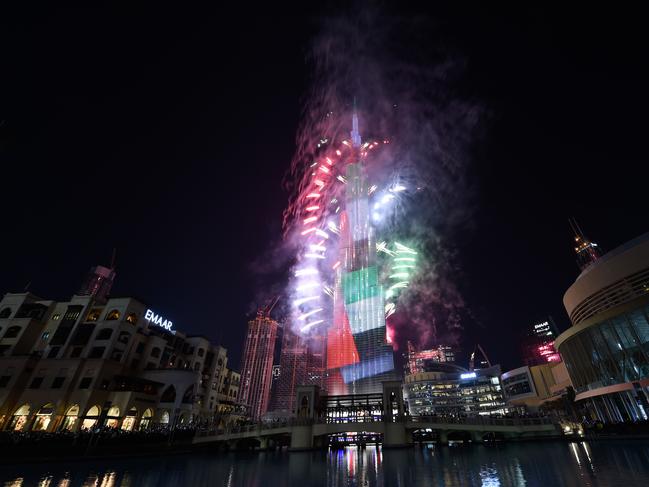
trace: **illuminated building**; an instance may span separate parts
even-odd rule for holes
[[[47,432],[108,426],[128,430],[150,428],[153,424],[170,426],[198,422],[211,425],[215,420],[226,421],[219,413],[219,405],[225,400],[219,389],[227,373],[227,350],[200,336],[187,336],[177,329],[169,330],[146,318],[153,312],[136,299],[127,297],[98,300],[96,295],[75,295],[68,301],[60,302],[42,299],[30,293],[7,293],[0,301],[0,429]]]
[[[455,362],[455,353],[451,346],[444,345],[440,345],[435,348],[427,350],[417,351],[411,341],[407,341],[407,347],[406,360],[404,364],[404,373],[407,375],[427,371],[430,363],[433,367],[437,363],[450,363]]]
[[[577,256],[577,262],[579,267],[582,271],[595,262],[600,256],[600,250],[597,244],[587,239],[575,219],[571,219],[570,223],[574,233],[575,247],[574,249]]]
[[[470,371],[451,363],[429,363],[427,372],[420,372],[406,376],[404,384],[404,399],[407,403],[409,411],[412,416],[469,416],[503,414],[508,411],[500,381],[500,366],[496,365],[485,369]]]
[[[282,411],[289,416],[294,406],[296,386],[308,384],[307,373],[308,351],[306,341],[299,335],[285,328],[283,336],[281,349],[280,364],[278,370],[278,374],[271,399],[271,410],[277,412]]]
[[[265,414],[269,406],[273,364],[279,325],[265,312],[259,311],[255,319],[249,321],[247,330],[242,359],[241,381],[239,401],[249,407],[249,415],[254,419],[259,419]]]
[[[648,418],[649,409],[649,232],[625,244],[602,256],[585,268],[565,293],[563,303],[573,325],[556,338],[555,344],[562,357],[575,390],[577,404],[589,417],[605,422],[635,421]]]
[[[501,379],[508,405],[513,408],[522,407],[524,411],[537,412],[542,405],[554,401],[562,400],[567,387],[571,385],[565,364],[561,361],[554,363],[546,363],[541,365],[520,367],[509,371],[502,374]]]
[[[376,255],[376,242],[373,228],[370,222],[368,185],[361,154],[361,141],[356,113],[353,115],[352,148],[345,162],[344,176],[345,186],[344,207],[340,214],[339,233],[339,265],[336,270],[333,304],[333,323],[327,334],[327,359],[328,377],[327,388],[330,394],[355,394],[379,392],[381,388],[381,381],[392,378],[394,366],[392,346],[386,340],[385,297],[379,278]]]
[[[561,358],[554,346],[554,342],[558,334],[557,328],[551,316],[546,319],[539,320],[532,325],[528,330],[522,341],[523,351],[523,360],[524,364],[530,366],[539,365],[550,362],[559,362]]]

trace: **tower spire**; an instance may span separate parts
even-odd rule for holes
[[[575,245],[575,252],[577,255],[578,264],[581,270],[583,271],[600,257],[601,253],[597,244],[587,239],[575,218],[570,218],[569,222],[574,233]]]
[[[354,96],[353,103],[352,125],[351,136],[352,142],[352,146],[358,148],[361,146],[361,138],[359,130],[358,118],[356,108],[356,99]]]

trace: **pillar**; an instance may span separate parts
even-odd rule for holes
[[[383,447],[387,448],[406,447],[412,445],[412,437],[409,435],[403,422],[392,423],[384,422],[385,431],[384,429]]]
[[[439,430],[438,433],[438,443],[442,444],[443,445],[448,445],[448,432],[445,430]]]
[[[289,451],[296,451],[307,450],[312,449],[314,445],[313,440],[313,425],[300,425],[298,426],[293,426],[291,433],[291,441]]]

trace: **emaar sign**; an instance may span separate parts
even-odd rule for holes
[[[160,315],[155,314],[151,309],[147,309],[145,315],[146,320],[170,331],[173,325],[172,321],[165,319]]]

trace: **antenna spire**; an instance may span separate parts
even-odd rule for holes
[[[352,126],[351,135],[352,142],[352,146],[359,148],[361,145],[361,136],[359,131],[359,127],[358,118],[356,107],[356,97],[354,97],[353,102]]]

